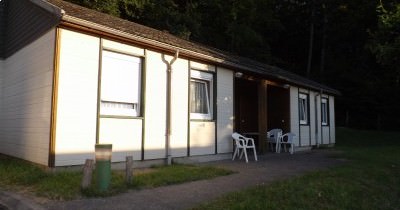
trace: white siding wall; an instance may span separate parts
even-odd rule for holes
[[[178,157],[187,156],[188,144],[188,133],[189,117],[188,113],[189,111],[188,107],[189,81],[189,65],[187,60],[179,59],[174,62],[172,69],[172,92],[171,107],[172,111],[171,134],[171,140],[170,144],[171,148],[171,155],[174,157]],[[170,61],[173,57],[167,57],[167,60]]]
[[[330,138],[329,140],[330,136],[329,137],[330,133],[329,135],[330,131],[330,130],[329,126],[322,126],[322,144],[329,144]]]
[[[316,140],[314,145],[321,144],[322,133],[323,131],[322,132],[321,119],[321,97],[320,94],[317,98],[317,120],[318,132],[316,136]],[[315,113],[315,110],[314,111]]]
[[[233,148],[232,147],[232,140],[231,135],[233,131],[233,118],[234,114],[233,105],[233,84],[234,78],[233,71],[221,68],[218,68],[217,73],[217,100],[216,105],[217,103],[217,147],[218,153],[225,153],[232,152]]]
[[[115,162],[125,161],[126,156],[133,156],[134,160],[141,160],[142,132],[142,119],[127,119],[105,118],[101,118],[100,122],[99,139],[99,143],[112,144],[112,161]]]
[[[298,100],[298,88],[293,86],[291,86],[290,89],[290,115],[291,117],[290,122],[291,124],[290,129],[295,135],[296,133],[296,138],[295,145],[298,146],[299,144],[299,136],[300,132],[299,121]]]
[[[97,95],[98,87],[99,42],[99,38],[61,29],[61,39],[59,69],[58,101],[57,106],[56,139],[56,166],[83,164],[86,158],[94,158],[94,146],[96,142]]]
[[[318,105],[318,96],[315,96],[319,93],[312,91],[310,91],[310,112],[310,132],[309,141],[307,142],[307,146],[316,145],[316,137],[315,133],[317,124],[318,122],[316,120],[316,115],[318,112],[318,110],[316,114],[315,108],[315,105],[319,106]],[[317,105],[315,102],[315,98],[317,98]]]
[[[1,85],[0,138],[0,153],[14,156],[44,165],[48,164],[50,129],[51,110],[52,86],[54,63],[55,29],[52,29],[34,42],[28,45],[5,60],[1,66],[1,77],[2,81]]]
[[[165,150],[166,108],[166,64],[162,62],[162,54],[147,50],[146,55],[146,89],[145,96],[146,100],[145,109],[145,128],[144,159],[152,159],[165,158]]]
[[[191,121],[190,124],[190,156],[197,155],[215,154],[215,122],[209,122],[205,121],[203,122]]]
[[[329,103],[330,119],[329,117],[330,123],[329,121],[330,129],[331,140],[330,143],[332,144],[336,143],[335,132],[336,132],[335,119],[335,104],[334,100],[335,100],[333,96],[330,96],[329,99]]]

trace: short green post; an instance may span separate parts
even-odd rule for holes
[[[97,189],[101,191],[107,191],[111,180],[111,160],[112,148],[112,144],[96,144],[95,147],[96,167],[95,171],[96,177],[96,181]]]

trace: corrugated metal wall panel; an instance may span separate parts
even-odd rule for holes
[[[10,56],[16,52],[20,49],[32,42],[58,24],[61,18],[51,13],[36,5],[30,1],[22,0],[3,0],[2,3],[7,5],[7,10],[2,16],[6,16],[5,20],[6,20],[1,29],[6,29],[0,31],[3,31],[3,55],[2,57],[6,58]],[[6,8],[3,5],[3,9]]]

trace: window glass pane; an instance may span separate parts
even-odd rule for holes
[[[193,80],[190,84],[191,85],[190,90],[191,88],[191,113],[209,114],[209,106],[208,91],[207,89],[208,83],[200,81]]]
[[[107,51],[103,51],[101,75],[101,114],[108,115],[118,115],[137,116],[139,115],[140,87],[141,59],[136,57],[113,52]]]

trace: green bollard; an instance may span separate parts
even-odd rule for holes
[[[96,144],[95,146],[96,166],[95,171],[96,177],[96,181],[97,189],[100,191],[107,191],[111,180],[111,160],[112,148],[112,144]]]

